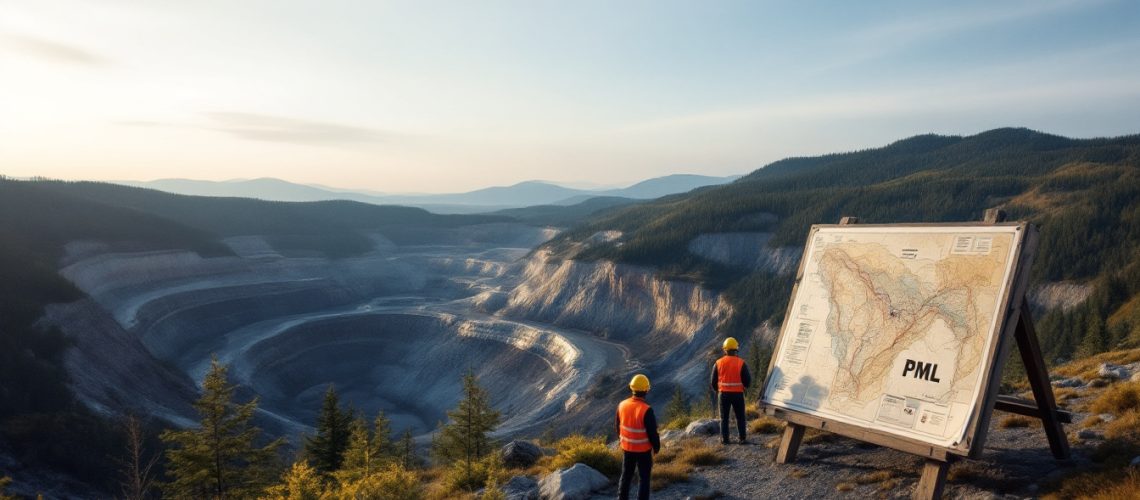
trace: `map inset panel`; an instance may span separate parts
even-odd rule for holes
[[[1018,260],[1016,253],[1023,232],[1019,226],[828,226],[814,227],[804,255],[803,273],[774,354],[774,366],[763,395],[764,403],[954,449],[966,437],[972,416],[980,399],[985,370],[993,365],[988,353],[1001,327],[999,315]]]

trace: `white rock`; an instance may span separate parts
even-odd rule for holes
[[[1084,385],[1084,381],[1077,377],[1072,377],[1070,378],[1065,378],[1053,381],[1052,385],[1056,387],[1079,387]]]
[[[1101,421],[1106,423],[1112,421],[1116,419],[1116,416],[1112,414],[1108,413],[1104,413],[1097,415],[1099,417]]]
[[[690,423],[684,431],[685,435],[692,436],[701,436],[716,435],[720,430],[720,422],[716,419],[700,419]]]
[[[1126,367],[1121,366],[1110,363],[1102,363],[1098,369],[1098,375],[1103,378],[1124,379],[1130,379],[1131,374]]]
[[[599,472],[584,464],[578,463],[571,467],[554,472],[544,477],[539,483],[539,495],[542,500],[582,500],[588,498],[591,493],[609,485],[609,480]]]
[[[659,435],[660,439],[663,443],[674,441],[679,439],[685,436],[685,432],[681,430],[675,429],[672,429],[661,432]]]
[[[527,476],[514,476],[502,487],[502,491],[506,496],[507,500],[538,500],[539,488],[538,482]]]

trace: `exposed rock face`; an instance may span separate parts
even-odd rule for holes
[[[729,306],[714,293],[693,284],[657,279],[649,269],[606,261],[580,262],[571,260],[548,262],[544,253],[538,253],[526,263],[522,281],[510,294],[503,314],[547,322],[562,326],[592,331],[613,339],[633,342],[667,340],[674,342],[691,340],[700,334],[710,331],[730,313]]]
[[[769,245],[773,233],[749,232],[725,233],[702,234],[690,241],[688,248],[690,252],[705,258],[731,267],[753,271],[766,271],[782,275],[794,274],[803,251],[802,247],[795,246],[772,248]]]
[[[1027,298],[1033,306],[1048,310],[1059,308],[1066,311],[1083,303],[1091,294],[1094,289],[1093,285],[1068,282],[1045,283],[1030,290]]]
[[[512,432],[560,413],[579,396],[602,366],[621,358],[617,348],[597,345],[588,337],[576,342],[559,332],[482,315],[471,307],[469,298],[509,286],[512,263],[526,254],[529,247],[550,238],[552,231],[513,224],[496,224],[477,227],[417,231],[400,237],[416,244],[401,246],[375,234],[376,250],[360,257],[333,259],[316,256],[284,256],[259,236],[242,236],[224,240],[238,256],[207,258],[185,251],[110,253],[107,246],[89,242],[70,245],[61,274],[90,295],[90,301],[53,307],[48,319],[80,342],[80,349],[70,350],[69,366],[77,394],[93,408],[107,413],[130,408],[186,424],[194,415],[188,404],[195,396],[192,380],[201,380],[213,355],[231,366],[231,377],[248,392],[241,397],[260,396],[262,418],[272,421],[274,430],[286,433],[301,431],[312,419],[322,392],[331,382],[355,408],[371,413],[384,408],[396,429],[430,430],[459,399],[462,374],[471,369],[493,396],[492,402],[504,413],[503,432]]]
[[[554,472],[544,477],[539,483],[539,490],[540,498],[544,500],[581,500],[589,497],[592,492],[605,488],[609,484],[609,480],[599,472],[584,464],[578,463],[571,467]]]
[[[70,386],[80,401],[100,413],[111,416],[122,416],[128,413],[141,416],[152,416],[179,425],[189,425],[197,415],[189,402],[197,396],[195,386],[184,374],[172,370],[152,357],[136,336],[126,331],[105,311],[88,298],[73,303],[49,305],[45,311],[44,324],[58,327],[75,345],[65,352],[65,364],[70,376]]]

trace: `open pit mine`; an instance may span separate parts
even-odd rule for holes
[[[705,374],[704,354],[715,341],[714,329],[730,310],[717,295],[691,284],[658,280],[649,270],[603,262],[551,261],[537,246],[554,236],[554,230],[507,223],[430,230],[413,245],[397,245],[377,232],[372,250],[353,258],[331,259],[318,255],[283,255],[256,234],[223,240],[235,255],[207,259],[189,251],[121,252],[94,241],[69,243],[60,273],[88,294],[88,300],[50,306],[45,322],[59,327],[77,343],[66,360],[75,392],[88,406],[108,414],[136,413],[154,416],[177,425],[191,425],[195,416],[190,404],[213,357],[230,366],[231,379],[242,387],[238,398],[259,397],[259,423],[270,433],[292,437],[311,430],[324,390],[333,383],[344,400],[363,412],[386,411],[397,431],[409,428],[423,439],[460,399],[462,374],[472,370],[504,416],[498,435],[536,434],[547,429],[607,429],[611,395],[621,393],[622,382],[634,370],[649,371],[661,385],[680,384],[697,391]]]

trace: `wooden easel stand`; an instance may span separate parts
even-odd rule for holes
[[[1071,413],[1057,408],[1047,370],[1034,327],[1028,302],[1023,297],[1017,308],[1017,323],[1014,336],[1034,397],[1034,402],[1006,396],[998,396],[994,404],[995,409],[1041,419],[1053,456],[1059,460],[1068,459],[1070,454],[1068,441],[1061,424],[1071,422]],[[918,455],[925,458],[922,474],[913,495],[915,500],[941,499],[949,466],[958,456],[902,441],[894,442],[888,437],[860,432],[853,426],[848,426],[805,415],[787,414],[788,420],[774,461],[781,464],[794,462],[807,426],[827,430]],[[993,224],[1005,221],[1005,212],[998,209],[988,209],[985,213],[984,222]],[[840,225],[856,224],[858,217],[842,217]],[[989,422],[988,416],[982,422]]]

